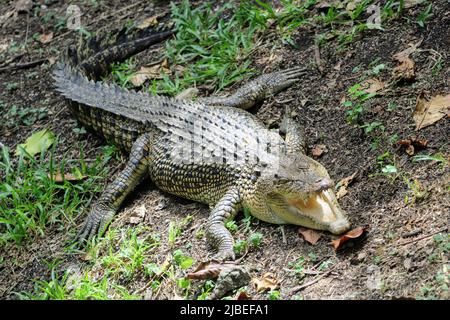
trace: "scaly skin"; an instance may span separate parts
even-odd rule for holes
[[[70,101],[70,105],[75,115],[83,125],[130,152],[130,157],[125,168],[107,188],[92,208],[85,223],[78,236],[78,240],[82,242],[104,232],[125,198],[144,177],[149,176],[160,189],[179,196],[208,204],[212,210],[206,228],[207,241],[216,252],[214,259],[225,260],[234,259],[233,238],[224,223],[233,218],[240,209],[247,208],[256,217],[264,221],[278,224],[291,223],[338,233],[345,231],[350,227],[345,213],[341,211],[331,189],[333,184],[325,168],[304,154],[304,140],[300,129],[287,112],[284,123],[286,139],[268,129],[253,115],[244,110],[298,81],[304,69],[296,68],[259,76],[229,97],[202,98],[195,102],[177,100],[128,91],[119,87],[93,81],[107,72],[109,63],[121,60],[170,35],[171,31],[155,31],[149,30],[126,34],[119,37],[103,38],[97,43],[82,44],[78,50],[70,49],[67,62],[58,64],[53,73],[57,90]],[[91,48],[96,48],[100,51],[96,53]]]

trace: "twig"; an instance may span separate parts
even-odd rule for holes
[[[402,243],[397,244],[393,245],[392,246],[396,247],[405,245],[420,241],[424,239],[428,238],[434,235],[445,231],[448,230],[448,227],[446,227],[444,228],[439,230],[433,233],[426,235],[423,236],[413,240]]]
[[[282,236],[282,240],[283,244],[287,244],[287,241],[284,229],[284,226],[281,225],[279,228],[281,232]]]
[[[320,55],[320,51],[319,46],[317,43],[314,46],[314,55],[316,64],[318,69],[321,74],[323,73],[324,69]]]
[[[0,68],[0,72],[14,70],[21,69],[25,69],[33,67],[41,64],[48,60],[47,58],[43,58],[45,59],[40,59],[24,63],[20,64],[14,64],[6,67]]]
[[[327,276],[336,268],[337,264],[330,269],[317,277],[311,281],[299,286],[295,287],[292,291],[294,293],[304,289],[309,286],[313,285],[322,279]]]
[[[23,53],[18,54],[10,58],[5,60],[1,63],[0,67],[6,67],[4,66],[8,65],[13,62],[21,58],[25,55],[24,51]]]

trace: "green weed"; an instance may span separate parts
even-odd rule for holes
[[[24,240],[43,235],[47,226],[54,225],[67,229],[73,226],[75,217],[82,212],[92,199],[96,192],[101,191],[102,185],[98,182],[104,179],[107,173],[107,163],[115,150],[110,147],[104,147],[102,156],[98,156],[93,165],[87,165],[81,152],[80,159],[75,161],[64,158],[57,164],[54,158],[55,151],[57,144],[55,143],[53,147],[48,153],[42,152],[38,160],[23,154],[17,159],[11,159],[9,150],[5,147],[0,150],[0,245],[12,241],[20,245]],[[57,172],[66,172],[71,168],[85,175],[86,179],[72,183],[68,181],[56,182],[54,178]]]

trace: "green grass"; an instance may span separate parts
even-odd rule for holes
[[[0,245],[10,242],[14,242],[19,245],[25,240],[38,236],[43,236],[48,226],[55,225],[66,230],[73,226],[75,218],[88,206],[96,192],[101,191],[102,185],[98,182],[104,179],[108,171],[106,165],[113,152],[112,147],[105,147],[101,156],[97,157],[93,164],[89,165],[85,162],[82,151],[79,160],[68,160],[64,158],[57,163],[54,158],[57,144],[47,153],[43,152],[37,159],[24,155],[14,158],[6,147],[0,150]],[[55,182],[54,177],[57,172],[70,172],[70,168],[86,176],[86,179],[74,182]]]
[[[262,26],[251,19],[246,13],[248,8],[243,5],[237,8],[231,4],[226,4],[217,10],[213,10],[212,3],[207,3],[193,9],[188,1],[184,1],[178,6],[171,4],[172,18],[176,25],[177,32],[175,38],[166,43],[166,56],[172,65],[180,65],[185,69],[171,78],[165,74],[163,80],[154,80],[149,87],[149,91],[172,95],[178,93],[186,88],[201,84],[205,84],[219,90],[241,79],[245,76],[252,73],[250,55],[258,41]]]

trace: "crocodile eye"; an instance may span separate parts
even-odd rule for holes
[[[279,177],[279,176],[276,172],[274,175],[274,178],[278,179]]]

